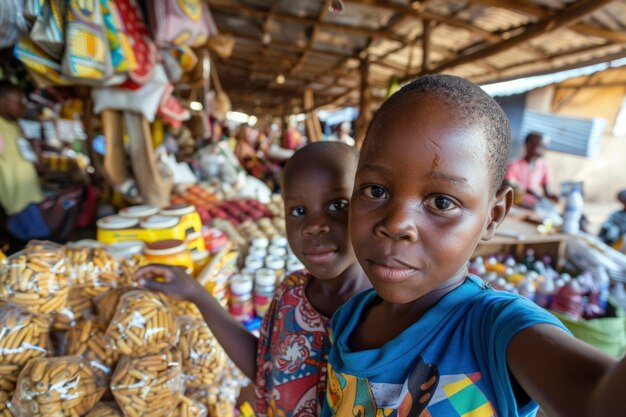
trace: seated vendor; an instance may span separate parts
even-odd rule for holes
[[[555,202],[558,201],[558,196],[549,192],[549,186],[552,179],[552,174],[548,162],[543,156],[547,142],[544,136],[539,133],[534,132],[528,134],[525,140],[525,156],[511,163],[506,169],[505,179],[515,188],[516,192],[522,192],[521,198],[515,200],[522,206],[529,208],[534,208],[538,201],[545,197]]]
[[[30,239],[48,237],[49,231],[38,205],[44,198],[40,185],[35,163],[25,158],[28,145],[23,138],[22,133],[17,121],[22,116],[24,109],[24,95],[19,88],[5,81],[0,81],[0,205],[8,217],[6,226],[10,234],[18,240],[25,241]]]

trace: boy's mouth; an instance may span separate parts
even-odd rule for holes
[[[368,259],[367,262],[369,269],[374,275],[376,279],[392,283],[400,282],[414,275],[419,270],[406,264],[395,260],[386,261],[383,263],[379,263]]]
[[[337,252],[337,249],[327,248],[316,248],[303,251],[304,256],[311,262],[316,264],[321,263],[325,263],[329,261],[334,257]]]

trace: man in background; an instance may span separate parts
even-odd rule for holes
[[[534,208],[538,201],[545,197],[555,202],[558,201],[558,196],[550,192],[550,183],[552,180],[552,173],[548,161],[544,158],[544,154],[547,142],[544,136],[539,133],[533,132],[528,134],[525,140],[525,155],[521,158],[511,163],[507,168],[505,178],[516,189],[516,193],[520,190],[523,194],[521,197],[521,205],[530,208]]]
[[[49,229],[43,218],[38,204],[44,200],[35,164],[37,160],[36,156],[23,136],[17,121],[24,114],[24,95],[19,88],[5,81],[0,81],[0,204],[8,218],[6,225],[8,232],[15,238],[22,241],[37,238],[43,238],[49,235]]]

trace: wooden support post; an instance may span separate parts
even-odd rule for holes
[[[314,97],[312,89],[308,88],[304,92],[304,104],[305,108],[313,110],[308,111],[306,115],[306,120],[307,134],[310,142],[316,142],[322,140],[322,132],[319,120],[316,113],[315,108]]]
[[[430,42],[430,20],[424,18],[422,21],[423,30],[422,28],[422,73],[427,73],[429,64]]]
[[[369,69],[370,63],[369,58],[367,58],[363,60],[362,59],[360,68],[361,76],[360,104],[359,117],[356,122],[355,131],[355,137],[356,145],[359,149],[363,143],[368,128],[372,118],[371,99],[371,95],[369,87]]]

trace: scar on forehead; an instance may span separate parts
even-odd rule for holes
[[[436,171],[439,165],[440,157],[439,152],[435,152],[435,154],[432,161],[431,167],[431,171]],[[427,135],[425,135],[426,138],[430,143],[432,145],[438,150],[440,151],[441,147]]]
[[[435,153],[435,155],[432,161],[431,167],[431,171],[436,171],[439,165],[440,158],[439,153]]]

